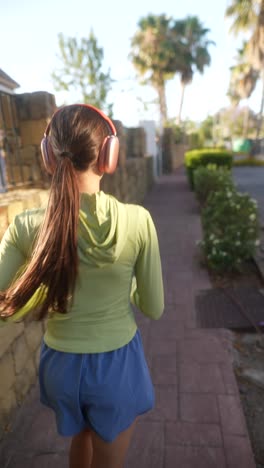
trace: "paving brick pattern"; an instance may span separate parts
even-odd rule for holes
[[[125,468],[256,468],[240,401],[239,394],[232,368],[230,332],[223,330],[204,330],[196,328],[194,301],[196,291],[211,287],[207,273],[199,264],[198,249],[195,242],[201,238],[201,230],[198,206],[189,188],[183,171],[179,170],[175,175],[163,176],[148,197],[145,205],[151,212],[158,230],[162,260],[165,288],[165,314],[159,321],[152,321],[137,313],[137,318],[142,334],[145,351],[156,391],[156,406],[154,410],[140,417],[137,426]],[[38,390],[34,388],[18,415],[11,434],[2,443],[1,468],[44,468],[67,467],[67,452],[69,441],[57,436],[52,415],[38,403]]]

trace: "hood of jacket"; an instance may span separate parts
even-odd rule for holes
[[[104,191],[100,191],[91,195],[86,193],[81,194],[79,221],[78,244],[78,253],[82,262],[102,267],[108,264],[114,263],[119,257],[125,245],[127,237],[127,228],[128,222],[127,211],[124,204],[120,203],[116,198],[103,192]]]

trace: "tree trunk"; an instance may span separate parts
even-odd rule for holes
[[[183,105],[185,89],[186,85],[183,83],[182,82],[181,89],[181,95],[179,111],[178,115],[177,124],[180,125],[181,121],[181,117]]]
[[[165,87],[164,83],[157,86],[157,90],[159,99],[160,117],[160,119],[161,127],[163,128],[165,123],[167,120],[167,108],[165,91]]]
[[[249,107],[245,108],[245,110],[243,118],[243,138],[247,138],[248,134],[249,117],[249,108],[247,108]]]
[[[264,74],[262,71],[262,92],[261,105],[259,114],[257,127],[256,138],[257,139],[259,138],[262,125],[263,114],[264,104]]]

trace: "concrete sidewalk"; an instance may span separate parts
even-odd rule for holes
[[[163,176],[148,197],[145,204],[153,216],[159,235],[164,277],[166,310],[160,322],[150,321],[141,315],[136,314],[142,334],[147,358],[156,390],[156,409],[139,419],[125,468],[255,468],[254,461],[240,401],[238,389],[232,368],[230,333],[224,330],[207,330],[197,329],[195,323],[194,296],[201,289],[210,288],[210,282],[206,271],[200,268],[197,258],[196,240],[201,238],[199,210],[193,194],[189,190],[184,172],[180,170],[172,176]],[[67,468],[67,452],[69,441],[57,436],[52,414],[38,403],[38,389],[35,388],[19,412],[12,432],[6,437],[2,447],[0,468]]]

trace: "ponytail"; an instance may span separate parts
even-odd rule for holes
[[[39,319],[45,318],[49,310],[66,314],[69,300],[73,294],[78,271],[77,234],[79,214],[80,198],[76,175],[71,159],[65,155],[58,163],[52,179],[49,200],[42,225],[41,225],[33,252],[29,262],[23,274],[5,291],[0,293],[1,311],[1,317],[7,317],[12,315],[26,304],[39,287],[44,294],[44,287],[47,292],[45,299],[40,308]]]

